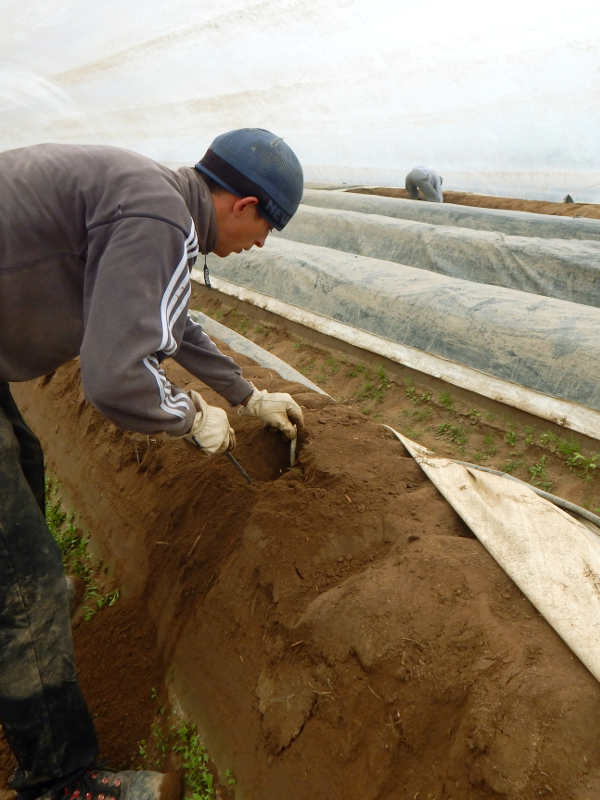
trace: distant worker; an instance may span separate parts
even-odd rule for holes
[[[241,368],[220,350],[187,313],[191,291],[190,271],[199,253],[223,255],[262,246],[272,228],[282,230],[298,208],[303,190],[303,172],[296,155],[281,138],[263,129],[245,128],[218,135],[196,166],[172,170],[140,154],[109,146],[44,144],[0,152],[0,724],[19,765],[11,783],[21,800],[178,800],[182,790],[177,774],[133,770],[114,772],[97,768],[98,746],[93,722],[79,685],[74,661],[67,586],[59,549],[45,522],[44,467],[41,444],[25,422],[12,398],[9,383],[45,375],[79,355],[83,391],[88,401],[122,429],[151,434],[163,433],[190,441],[205,455],[227,452],[236,442],[224,408],[209,405],[197,391],[187,392],[169,382],[162,365],[169,356],[238,409],[294,438],[303,413],[290,394],[259,390],[241,376]],[[105,653],[98,642],[98,657],[118,671],[118,653]]]
[[[433,202],[443,202],[443,196],[441,187],[443,181],[442,177],[432,170],[423,166],[416,166],[406,175],[405,182],[405,187],[411,199],[421,199]],[[422,197],[418,196],[420,191]]]

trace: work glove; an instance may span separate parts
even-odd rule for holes
[[[191,390],[189,394],[197,411],[190,432],[183,437],[198,447],[207,455],[220,454],[235,447],[235,431],[230,427],[226,412],[219,407],[208,405],[198,392]]]
[[[262,420],[265,425],[277,428],[283,432],[289,440],[296,438],[297,432],[295,425],[303,425],[303,416],[301,408],[288,393],[271,393],[265,390],[259,390],[253,387],[253,391],[246,404],[241,406],[237,413],[244,415],[249,415],[257,417]]]

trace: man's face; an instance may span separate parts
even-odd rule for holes
[[[220,219],[217,226],[217,241],[213,252],[222,257],[226,256],[233,252],[239,253],[250,249],[254,246],[262,247],[271,229],[269,224],[258,212],[256,203],[246,202],[249,198],[241,198],[224,218]]]

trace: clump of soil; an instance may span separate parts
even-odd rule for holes
[[[600,691],[597,683],[483,548],[389,431],[346,404],[336,404],[241,358],[247,378],[273,391],[291,391],[304,408],[305,426],[296,466],[289,468],[287,443],[252,419],[229,413],[239,441],[235,454],[254,480],[249,485],[225,457],[206,459],[183,441],[123,433],[101,417],[81,396],[77,361],[64,366],[49,378],[14,387],[16,398],[44,444],[48,459],[108,569],[107,579],[121,587],[122,600],[75,629],[81,680],[97,723],[103,752],[123,765],[135,763],[137,741],[148,736],[153,715],[152,690],[167,691],[196,723],[217,766],[235,773],[240,798],[379,800],[426,798],[533,800],[543,796],[585,800],[600,792]],[[170,379],[182,388],[199,388],[209,402],[226,406],[175,363],[165,363]]]

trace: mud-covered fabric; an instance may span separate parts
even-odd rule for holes
[[[46,525],[43,513],[44,501],[44,475],[42,451],[37,439],[25,423],[11,396],[8,384],[0,382],[0,721],[19,765],[13,784],[26,798],[38,794],[33,787],[43,786],[91,764],[97,756],[97,743],[92,721],[77,681],[73,652],[67,588],[59,549]]]

